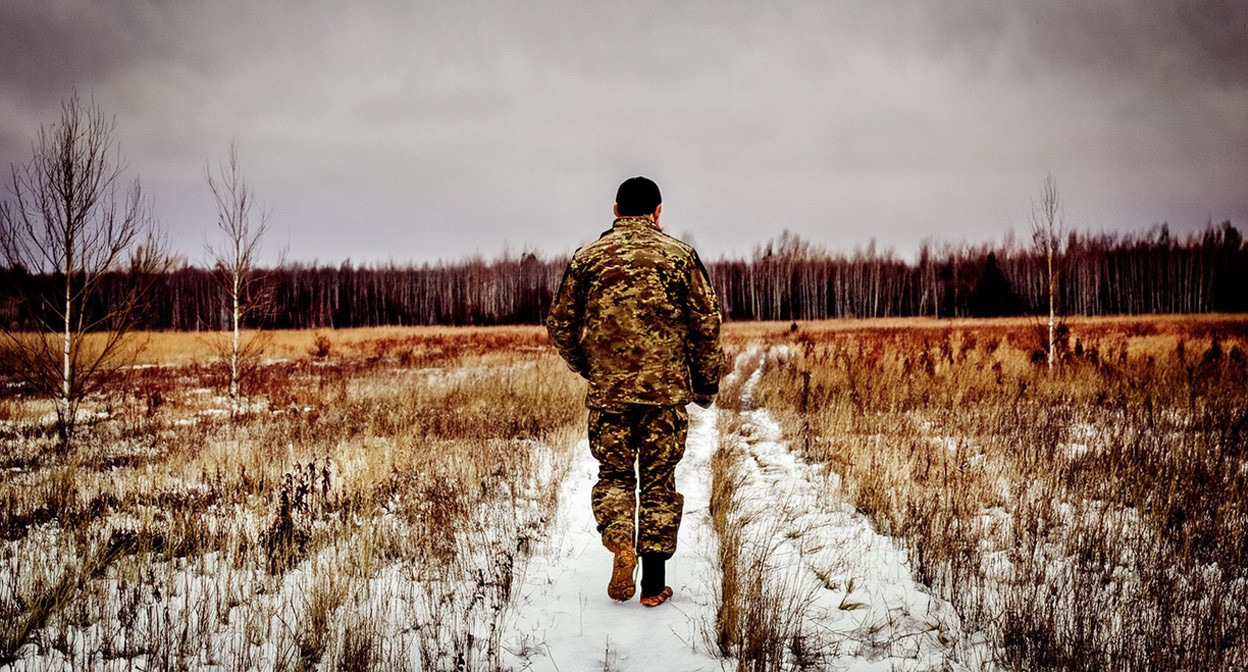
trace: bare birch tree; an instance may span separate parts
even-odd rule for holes
[[[59,125],[41,128],[30,162],[12,167],[11,198],[0,205],[0,248],[7,266],[46,279],[17,297],[24,318],[16,325],[3,324],[2,334],[19,375],[37,392],[56,400],[57,427],[64,444],[73,436],[79,403],[127,362],[126,338],[136,325],[149,288],[168,263],[163,241],[158,238],[154,217],[136,179],[122,188],[122,167],[113,140],[115,121],[105,115],[94,101],[84,105],[74,93],[63,105]],[[97,296],[104,278],[113,273],[129,275],[123,291],[101,308],[88,308],[88,302]]]
[[[270,228],[269,213],[256,208],[254,193],[240,171],[236,144],[231,144],[226,158],[218,161],[215,177],[210,167],[205,170],[207,182],[217,209],[217,225],[224,239],[218,246],[208,246],[207,250],[228,316],[229,335],[220,350],[229,374],[228,388],[233,412],[238,410],[241,383],[254,369],[263,350],[264,340],[258,329],[245,339],[242,333],[244,324],[267,308],[271,302],[262,277],[257,268],[257,257],[261,240]]]
[[[1044,180],[1039,203],[1033,203],[1031,215],[1031,230],[1036,250],[1041,254],[1047,264],[1048,314],[1047,364],[1050,369],[1054,366],[1056,354],[1057,324],[1056,319],[1057,281],[1057,268],[1060,261],[1061,248],[1064,235],[1064,216],[1056,183],[1051,174]]]

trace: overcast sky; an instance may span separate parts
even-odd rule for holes
[[[422,261],[531,249],[548,254],[568,252],[610,226],[615,187],[639,173],[657,180],[664,194],[664,224],[671,233],[692,239],[706,258],[745,253],[786,228],[833,249],[849,251],[871,240],[909,255],[922,239],[979,241],[1026,236],[1028,213],[1048,172],[1057,180],[1069,226],[1083,230],[1136,231],[1167,221],[1178,232],[1198,230],[1209,220],[1248,224],[1248,2],[1132,0],[928,2],[241,2],[0,0],[0,167],[27,161],[39,127],[57,122],[61,103],[75,88],[116,117],[116,136],[132,176],[139,176],[175,249],[197,263],[216,221],[203,170],[237,141],[243,170],[272,214],[270,253],[287,244],[291,261]]]

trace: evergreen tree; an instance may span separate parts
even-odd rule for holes
[[[1021,314],[1022,305],[1012,286],[999,267],[995,253],[990,251],[969,300],[969,307],[972,315],[978,317],[995,317]]]

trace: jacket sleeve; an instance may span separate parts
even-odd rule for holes
[[[573,259],[565,271],[559,288],[547,316],[545,323],[550,339],[571,370],[586,378],[589,372],[587,358],[580,345],[585,301],[584,293]]]
[[[706,269],[694,251],[689,277],[688,305],[689,333],[688,362],[693,394],[717,395],[722,359],[720,340],[721,315],[718,300]]]

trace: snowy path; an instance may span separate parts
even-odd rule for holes
[[[597,477],[597,466],[584,440],[576,451],[577,457],[560,494],[560,502],[547,547],[537,550],[529,560],[512,613],[513,633],[503,644],[514,658],[511,664],[518,670],[569,672],[592,670],[667,672],[714,670],[735,667],[709,651],[717,601],[716,592],[720,575],[715,560],[717,548],[709,517],[710,459],[718,444],[716,425],[717,409],[704,410],[692,405],[686,452],[677,469],[677,489],[686,497],[676,556],[667,565],[667,583],[675,590],[673,599],[659,608],[647,609],[634,600],[616,604],[605,595],[611,568],[611,554],[602,545],[590,509],[590,490]]]
[[[511,627],[504,641],[513,669],[564,672],[587,670],[637,671],[736,670],[736,661],[721,659],[712,643],[721,571],[708,507],[711,485],[710,459],[722,441],[740,442],[745,454],[740,506],[746,512],[745,537],[766,553],[769,571],[798,597],[794,602],[807,654],[802,662],[815,668],[865,672],[984,669],[973,660],[984,655],[984,647],[967,645],[955,610],[912,579],[903,551],[894,539],[881,535],[848,502],[838,475],[797,458],[784,443],[780,426],[765,409],[751,408],[751,396],[761,374],[763,357],[757,352],[739,357],[733,376],[749,376],[743,391],[742,423],[735,434],[719,437],[717,425],[719,410],[690,407],[690,428],[685,455],[677,470],[677,487],[686,499],[677,555],[668,564],[668,582],[676,592],[672,601],[654,610],[644,608],[635,600],[617,604],[605,596],[612,556],[601,545],[590,510],[590,493],[598,468],[583,440],[562,491],[552,533],[530,559],[511,610]]]

